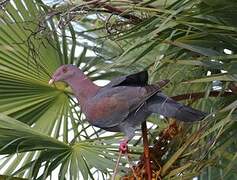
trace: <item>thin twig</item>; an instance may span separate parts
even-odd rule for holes
[[[122,151],[120,151],[119,154],[116,164],[116,166],[115,166],[113,174],[111,180],[115,180],[115,179],[117,172],[120,160],[121,159]]]
[[[146,122],[145,120],[142,124],[142,133],[143,139],[144,151],[144,155],[145,163],[147,174],[147,179],[150,180],[152,179],[151,165],[150,162],[150,154],[148,141],[147,134],[147,129]]]

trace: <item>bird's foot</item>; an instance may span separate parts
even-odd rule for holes
[[[128,149],[128,140],[124,140],[120,142],[119,151],[123,153],[121,154],[123,154],[127,153]]]

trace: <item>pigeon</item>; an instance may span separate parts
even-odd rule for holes
[[[125,136],[123,140],[120,142],[119,151],[126,152],[128,147],[127,145],[130,140],[134,137],[136,128],[149,117],[153,112],[168,118],[174,118],[180,121],[189,122],[193,122],[202,120],[206,117],[206,113],[192,108],[176,101],[161,92],[161,86],[158,84],[148,84],[148,71],[143,71],[129,75],[121,76],[111,80],[106,86],[99,86],[95,84],[76,66],[69,64],[67,65],[63,65],[56,70],[49,81],[49,84],[59,81],[63,81],[70,86],[81,107],[81,111],[85,114],[86,118],[91,125],[98,127],[107,131],[116,132],[123,132]]]

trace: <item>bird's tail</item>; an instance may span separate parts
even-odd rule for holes
[[[179,112],[175,114],[174,118],[175,118],[181,121],[187,122],[200,121],[204,119],[207,115],[207,113],[200,111],[184,105],[182,105],[182,106],[179,110]]]
[[[156,93],[158,94],[154,96],[147,100],[148,110],[149,111],[153,113],[157,113],[166,117],[171,117],[181,121],[188,122],[200,121],[206,117],[207,113],[194,109],[190,107],[177,102],[161,93]]]

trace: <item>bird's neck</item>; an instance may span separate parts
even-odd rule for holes
[[[72,90],[74,94],[80,102],[81,103],[85,102],[87,99],[95,95],[100,88],[100,87],[94,84],[87,76],[82,73],[75,75],[66,81],[72,89]]]

